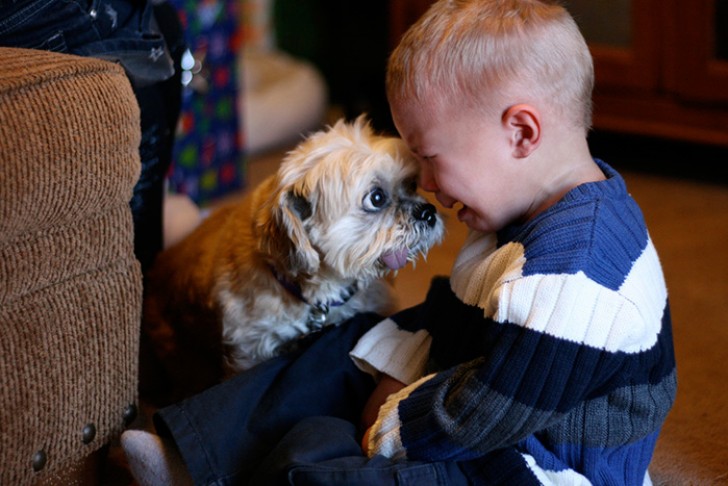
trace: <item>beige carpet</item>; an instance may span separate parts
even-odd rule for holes
[[[654,175],[622,170],[631,193],[642,207],[652,237],[662,261],[667,281],[672,310],[679,383],[678,398],[665,426],[650,471],[655,485],[728,485],[728,185],[699,182],[682,178]],[[444,211],[448,233],[444,243],[430,252],[427,262],[400,271],[395,283],[400,299],[400,307],[418,303],[424,297],[431,276],[449,274],[452,262],[465,236],[465,229],[450,212]],[[251,185],[276,169],[280,153],[250,161],[249,172]]]
[[[652,470],[656,484],[695,485],[728,484],[728,195],[728,187],[629,173],[626,177],[632,193],[642,206],[654,241],[663,262],[671,302],[678,369],[678,398],[660,439]]]

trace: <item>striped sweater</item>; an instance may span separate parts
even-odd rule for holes
[[[675,398],[676,377],[667,292],[659,261],[637,203],[628,195],[622,176],[598,160],[608,180],[585,184],[571,190],[558,203],[525,224],[510,226],[495,234],[471,233],[455,262],[450,281],[436,278],[424,303],[391,317],[401,330],[414,331],[425,329],[431,336],[427,375],[388,398],[370,432],[369,453],[410,460],[457,461],[476,484],[649,484],[647,470],[659,431]]]

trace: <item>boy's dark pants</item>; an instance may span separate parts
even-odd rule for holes
[[[232,485],[239,484],[273,485],[278,484],[323,485],[468,484],[456,463],[395,462],[380,456],[369,459],[360,450],[361,431],[356,429],[362,409],[375,384],[371,376],[357,369],[347,354],[361,336],[382,318],[378,315],[367,314],[358,316],[339,327],[331,328],[308,338],[299,351],[268,361],[192,398],[161,410],[155,417],[155,424],[160,435],[173,437],[196,484]]]

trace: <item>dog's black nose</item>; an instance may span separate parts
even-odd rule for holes
[[[436,209],[434,205],[427,203],[423,203],[416,206],[413,211],[413,215],[416,220],[426,222],[430,227],[434,227],[436,223],[437,219],[436,214]]]

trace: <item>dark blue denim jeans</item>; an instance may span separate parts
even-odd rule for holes
[[[336,485],[465,486],[468,481],[457,463],[434,463],[393,461],[381,456],[366,458],[360,448],[361,432],[357,427],[363,407],[375,386],[374,380],[355,366],[348,353],[363,334],[383,318],[374,314],[361,314],[337,327],[330,327],[305,339],[297,351],[267,361],[193,397],[160,410],[153,419],[160,435],[173,439],[195,484],[221,486]]]
[[[31,48],[98,58],[120,63],[128,75],[141,110],[142,141],[140,147],[142,171],[130,203],[134,219],[135,233],[135,254],[146,271],[162,246],[162,208],[165,177],[171,162],[172,148],[181,100],[181,86],[177,67],[185,46],[175,8],[165,3],[155,6],[146,0],[0,0],[0,46]]]
[[[164,38],[155,19],[153,6],[145,1],[125,0],[0,0],[0,45],[45,50],[105,59],[121,63],[136,86],[142,86],[169,79],[175,70]]]

